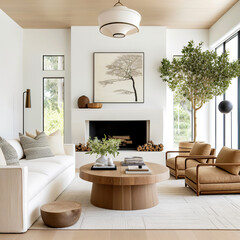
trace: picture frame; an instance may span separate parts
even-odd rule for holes
[[[98,103],[144,103],[144,52],[93,52],[93,102]]]

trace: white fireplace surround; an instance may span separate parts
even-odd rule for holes
[[[74,109],[72,112],[72,128],[74,125],[74,129],[72,129],[72,135],[73,143],[77,144],[78,143],[87,143],[89,136],[89,121],[114,121],[144,120],[148,122],[148,139],[153,141],[153,142],[158,144],[163,142],[163,112],[160,108],[159,110],[153,109]],[[141,131],[141,129],[138,130]]]

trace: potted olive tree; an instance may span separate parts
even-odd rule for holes
[[[193,111],[193,119],[194,123],[193,136],[194,136],[193,141],[196,142],[197,132],[197,111],[207,102],[208,102],[216,96],[223,95],[231,83],[232,79],[240,75],[240,60],[229,62],[229,53],[226,52],[218,56],[215,51],[203,51],[202,48],[203,42],[202,42],[195,46],[194,41],[189,41],[187,45],[182,48],[182,56],[179,58],[175,58],[171,61],[165,58],[162,61],[159,70],[163,81],[167,83],[170,89],[181,98],[190,101]]]

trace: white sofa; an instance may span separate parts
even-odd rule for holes
[[[37,219],[40,215],[40,207],[44,204],[55,200],[73,180],[75,176],[75,149],[73,144],[65,144],[64,147],[66,155],[59,155],[48,158],[41,158],[33,160],[26,160],[23,158],[24,154],[20,143],[16,140],[10,140],[9,143],[17,150],[20,166],[0,166],[0,233],[13,233],[26,232]]]

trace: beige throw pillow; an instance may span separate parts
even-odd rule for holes
[[[189,154],[189,156],[194,155],[203,155],[205,156],[210,155],[211,151],[211,146],[210,144],[200,143],[195,143],[192,148]],[[205,163],[207,159],[199,159],[199,161],[204,163],[204,161]]]
[[[25,135],[29,137],[34,138],[37,136],[29,132],[25,131]]]
[[[6,161],[1,148],[0,149],[0,166],[6,166],[6,164],[7,166]]]
[[[58,130],[57,131],[49,135],[48,138],[49,144],[52,151],[54,155],[65,155],[64,147],[63,145],[63,141],[62,137],[61,132],[62,131]],[[38,130],[36,130],[36,134],[39,135],[41,132]]]

